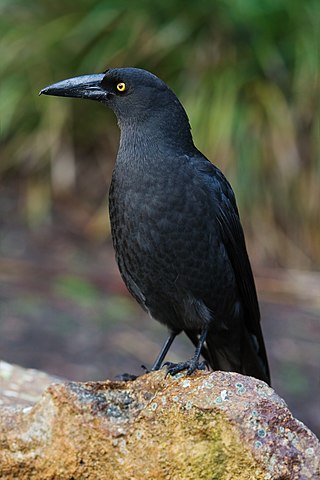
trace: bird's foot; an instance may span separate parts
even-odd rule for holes
[[[144,374],[150,373],[151,370],[146,367],[145,365],[141,365],[142,370],[143,368]]]
[[[204,370],[208,368],[207,364],[205,361],[199,362],[200,361],[194,359],[190,359],[189,361],[177,363],[167,362],[164,365],[167,369],[166,377],[169,374],[173,376],[174,375],[184,370],[187,370],[187,375],[191,375],[195,370]]]
[[[119,381],[124,381],[124,382],[136,380],[135,379],[139,376],[127,373],[122,373],[124,374],[119,374],[115,376],[115,379]]]
[[[121,381],[131,381],[136,379],[141,375],[137,375],[126,373],[122,373],[124,374],[119,374],[115,376],[115,379]],[[142,365],[141,364],[141,368],[142,368],[144,372],[143,371],[142,375],[150,372],[150,371],[146,366]]]

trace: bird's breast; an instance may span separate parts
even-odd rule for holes
[[[217,251],[223,247],[217,236],[212,234],[214,222],[207,193],[183,165],[173,165],[169,167],[158,164],[157,168],[131,171],[116,167],[111,184],[109,205],[112,235],[118,263],[123,277],[128,271],[135,280],[143,283],[143,279],[149,282],[152,278],[156,283],[165,279],[168,284],[193,284],[196,289],[210,288],[209,280],[217,258],[222,255]]]
[[[127,169],[115,167],[110,192],[110,211],[111,223],[116,227],[121,225],[128,235],[133,236],[143,237],[145,242],[149,239],[158,237],[159,241],[161,236],[163,243],[166,239],[171,242],[175,239],[178,244],[182,238],[187,241],[187,237],[192,237],[192,229],[204,233],[207,229],[207,224],[210,215],[208,198],[203,188],[195,182],[193,177],[183,168],[183,164],[165,166],[160,162],[150,168],[146,167],[141,169],[139,167]]]

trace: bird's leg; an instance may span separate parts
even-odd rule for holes
[[[160,352],[153,365],[151,368],[151,371],[155,371],[160,369],[163,361],[171,346],[174,340],[177,335],[177,332],[172,332],[163,345]]]
[[[163,361],[171,346],[176,336],[177,336],[178,332],[172,332],[168,338],[166,340],[163,345],[159,354],[150,370],[148,370],[144,365],[140,365],[144,371],[144,373],[148,373],[151,371],[155,371],[160,369]],[[125,381],[129,381],[137,379],[137,375],[127,374],[129,373],[123,373],[125,374],[120,374],[116,376],[116,380]]]
[[[196,370],[203,370],[207,368],[206,362],[199,362],[200,354],[206,338],[208,332],[208,328],[206,326],[201,332],[200,338],[193,357],[185,362],[181,362],[176,364],[175,363],[167,362],[164,364],[167,368],[167,374],[174,375],[180,371],[187,370],[187,375],[191,374]]]

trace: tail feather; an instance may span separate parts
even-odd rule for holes
[[[232,371],[247,375],[252,376],[266,382],[270,385],[270,377],[268,365],[266,361],[264,346],[260,352],[261,343],[246,331],[244,331],[242,341],[239,348],[235,349],[230,346],[225,345],[221,346],[217,346],[217,341],[213,332],[209,332],[206,339],[206,343],[201,352],[202,355],[213,370]],[[186,334],[195,346],[198,344],[198,336],[194,332],[186,331]]]

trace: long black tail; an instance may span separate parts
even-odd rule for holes
[[[225,345],[222,347],[217,346],[217,342],[213,332],[209,332],[206,339],[206,343],[201,352],[202,355],[213,370],[232,371],[251,376],[271,384],[269,369],[262,333],[260,338],[258,339],[253,335],[244,330],[240,345],[236,353],[234,349]],[[195,346],[198,344],[198,336],[193,332],[187,331],[185,332]]]

